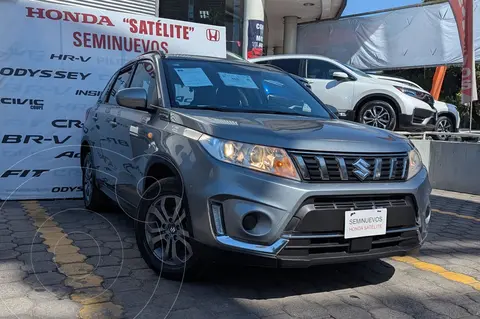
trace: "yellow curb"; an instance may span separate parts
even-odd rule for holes
[[[101,286],[103,282],[103,278],[99,276],[95,275],[85,275],[81,276],[68,276],[65,281],[65,285],[72,287],[74,289],[78,289],[94,287],[101,287]]]
[[[32,217],[35,216],[39,217],[41,216],[45,216],[46,214],[46,210],[39,208],[29,207],[25,207],[25,209]]]
[[[70,245],[74,242],[73,241],[67,238],[64,237],[58,240],[56,239],[45,239],[44,244],[49,245],[47,246],[53,247],[65,245]]]
[[[43,221],[35,221],[34,224],[37,228],[42,228],[42,229],[47,227],[49,228],[58,226],[58,224],[57,223],[50,220],[47,220]]]
[[[464,219],[471,220],[478,222],[480,222],[480,218],[476,218],[472,216],[458,214],[453,212],[449,212],[436,209],[432,209],[432,212],[439,213],[439,214],[448,215]]]
[[[59,264],[66,264],[81,263],[85,261],[87,257],[83,255],[76,252],[72,254],[55,254],[54,259],[55,262]]]
[[[41,208],[33,207],[25,207],[25,209],[29,214],[29,215],[33,217],[34,216],[45,216],[47,211]]]
[[[109,302],[105,303],[96,304],[85,306],[80,310],[79,315],[80,319],[91,319],[95,318],[110,319],[122,318],[122,307]]]
[[[45,234],[54,233],[63,233],[63,229],[59,227],[55,226],[54,227],[50,227],[44,226],[46,227],[41,227],[40,231]]]
[[[93,271],[94,267],[93,266],[86,263],[80,262],[81,263],[76,263],[64,264],[59,267],[59,271],[68,276],[84,275],[89,274]]]
[[[455,272],[451,272],[447,271],[447,272],[440,273],[442,276],[450,280],[458,282],[469,285],[471,284],[478,283],[478,281],[474,278],[473,277],[462,274],[457,273]]]
[[[103,289],[102,287],[92,287],[94,288],[78,289],[70,296],[72,300],[80,303],[84,305],[88,305],[92,304],[109,302],[113,295],[111,291]]]
[[[479,290],[480,292],[480,283],[474,283],[470,285],[477,290]]]
[[[393,257],[393,259],[399,261],[407,263],[414,263],[419,262],[419,260],[415,258],[408,256],[404,256],[400,257]]]
[[[47,248],[47,251],[55,254],[56,255],[72,254],[76,253],[80,250],[78,247],[74,246],[68,246],[64,245],[64,246],[51,247]]]
[[[440,266],[424,262],[418,262],[414,264],[414,266],[420,269],[438,273],[441,273],[444,269]]]
[[[27,209],[32,210],[37,210],[35,209],[44,210],[38,203],[37,203],[22,203],[22,206]]]
[[[110,302],[113,292],[102,287],[103,278],[92,273],[94,267],[84,262],[87,257],[77,251],[81,250],[73,244],[73,242],[53,218],[47,215],[47,211],[42,207],[38,201],[25,201],[21,203],[23,208],[32,219],[34,224],[41,236],[45,239],[43,243],[48,246],[47,250],[54,254],[53,260],[59,265],[58,270],[67,276],[63,284],[74,289],[70,299],[83,305],[78,316],[83,319],[103,318],[112,319],[121,318],[123,314],[123,307]]]
[[[43,233],[42,231],[41,237],[47,239],[58,240],[62,238],[64,238],[68,239],[66,234],[62,232],[61,232]],[[39,231],[40,233],[42,229],[39,229]]]
[[[479,281],[472,277],[467,275],[455,272],[449,271],[441,266],[421,261],[413,257],[405,256],[407,257],[392,257],[392,259],[398,261],[406,263],[411,265],[419,269],[435,273],[449,280],[467,285],[472,287],[475,289],[480,291],[480,281]]]

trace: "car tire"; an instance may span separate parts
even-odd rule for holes
[[[106,209],[107,204],[111,202],[109,198],[98,188],[95,175],[95,171],[93,161],[93,157],[92,153],[89,149],[82,161],[82,181],[83,197],[85,208],[97,212]]]
[[[437,121],[435,127],[435,131],[438,132],[453,132],[454,130],[454,124],[452,120],[449,117],[445,116],[440,116]],[[449,139],[449,135],[435,135],[434,134],[433,139],[438,140],[445,141]]]
[[[388,102],[380,100],[374,100],[366,103],[361,106],[358,113],[357,122],[367,125],[389,130],[394,131],[397,125],[397,116],[395,111],[393,107]]]
[[[138,210],[138,214],[135,223],[135,231],[137,244],[143,258],[152,269],[164,278],[179,281],[187,281],[196,279],[203,272],[205,265],[201,260],[200,246],[196,245],[191,237],[192,233],[190,218],[185,202],[180,182],[175,178],[168,177],[160,180],[149,187],[143,195]]]

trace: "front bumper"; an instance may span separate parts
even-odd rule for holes
[[[435,126],[437,119],[437,113],[434,111],[428,110],[421,108],[415,108],[412,115],[400,114],[399,117],[399,130],[404,130],[414,132],[433,131],[435,130]]]
[[[217,161],[205,153],[189,165],[196,173],[183,176],[193,232],[195,240],[206,246],[237,253],[244,256],[243,260],[259,259],[273,266],[290,267],[306,267],[314,264],[345,262],[407,254],[417,249],[426,238],[428,221],[430,217],[430,207],[429,196],[431,189],[425,168],[412,179],[404,182],[312,183],[299,182],[265,174]],[[326,215],[318,219],[312,218],[313,228],[297,228],[306,217],[304,210],[311,198],[355,198],[359,196],[363,198],[374,196],[407,196],[412,199],[414,210],[410,212],[409,222],[394,222],[389,227],[387,236],[371,237],[364,242],[343,239],[343,229],[337,227],[343,223],[341,214],[330,220],[330,227],[323,228]],[[258,215],[256,226],[252,228],[246,227],[245,217],[253,213]],[[402,212],[396,212],[397,217]]]

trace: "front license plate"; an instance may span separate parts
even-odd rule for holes
[[[387,217],[387,209],[371,209],[367,210],[345,211],[345,239],[346,239],[375,236],[380,235],[386,235]]]

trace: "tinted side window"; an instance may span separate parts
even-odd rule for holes
[[[130,85],[131,88],[144,88],[147,93],[148,100],[147,105],[158,105],[158,94],[156,82],[156,75],[154,66],[150,62],[144,61],[138,63],[134,73],[132,81]]]
[[[110,88],[115,80],[117,76],[117,74],[114,74],[110,80],[108,82],[101,94],[99,100],[100,98],[101,103],[105,103],[108,99],[108,95]]]
[[[339,71],[343,71],[333,64],[327,61],[310,59],[309,58],[307,68],[307,78],[314,79],[322,79],[333,80],[333,73]]]
[[[115,98],[118,91],[127,87],[128,81],[132,72],[131,68],[119,74],[110,92],[107,102],[108,104],[112,104],[117,105],[116,99]]]
[[[266,60],[264,61],[259,61],[254,63],[264,65],[269,64],[270,61]]]
[[[300,71],[301,59],[281,59],[279,60],[272,60],[271,59],[270,64],[277,66],[281,68],[287,72],[290,73],[300,76]]]

